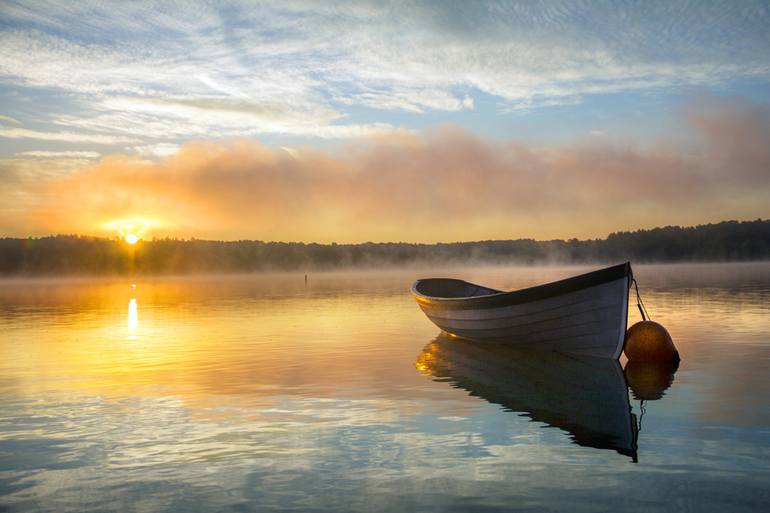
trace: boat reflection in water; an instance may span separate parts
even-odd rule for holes
[[[467,390],[470,394],[502,406],[510,411],[524,413],[534,421],[542,422],[567,432],[575,443],[582,446],[614,450],[637,461],[637,429],[636,416],[632,413],[624,374],[617,360],[577,355],[517,350],[509,345],[480,344],[442,334],[424,348],[416,363],[418,369],[437,378],[449,378],[454,386]]]

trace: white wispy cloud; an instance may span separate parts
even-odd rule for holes
[[[20,121],[12,117],[3,115],[0,115],[0,123],[8,123],[18,125],[20,124]]]
[[[187,3],[160,10],[156,4],[77,2],[4,2],[0,8],[6,28],[0,30],[0,80],[13,86],[64,92],[77,103],[77,107],[40,115],[57,125],[110,133],[117,137],[161,138],[169,142],[192,137],[228,137],[271,133],[323,137],[353,137],[395,129],[398,123],[375,118],[352,118],[355,107],[397,112],[457,111],[476,108],[475,96],[481,93],[498,98],[503,113],[576,103],[590,95],[717,85],[742,77],[770,78],[770,30],[770,9],[762,2],[593,4],[587,17],[583,5],[555,0],[543,5],[525,2],[465,3],[366,4],[286,2]]]
[[[42,131],[20,128],[0,128],[0,138],[17,139],[29,139],[49,141],[68,142],[79,142],[110,145],[138,142],[137,139],[122,136],[101,134],[70,132],[52,132]]]
[[[92,151],[53,151],[34,150],[21,152],[16,154],[17,157],[24,157],[48,159],[67,158],[72,158],[76,159],[80,158],[85,159],[93,159],[98,158],[102,155],[98,152]]]
[[[356,138],[393,131],[395,127],[386,123],[335,123],[340,115],[326,108],[303,107],[284,104],[260,104],[256,102],[241,102],[223,98],[200,97],[196,98],[184,98],[170,97],[162,99],[119,97],[95,104],[96,115],[82,116],[69,114],[54,117],[52,121],[57,125],[80,130],[103,131],[131,136],[155,139],[221,138],[225,137],[254,136],[261,134],[280,134],[329,138]]]
[[[158,144],[134,146],[132,149],[141,156],[164,157],[175,154],[179,150],[180,146],[172,143],[160,143]]]
[[[444,90],[432,88],[400,88],[380,89],[367,88],[363,91],[346,96],[338,96],[334,98],[337,103],[349,105],[360,105],[376,109],[387,110],[399,110],[420,113],[426,110],[456,111],[464,109],[472,109],[474,105],[473,98],[467,95],[463,96],[456,95]]]

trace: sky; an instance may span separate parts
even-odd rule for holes
[[[612,231],[770,217],[770,5],[763,1],[529,2],[19,2],[2,0],[0,16],[0,236],[38,236],[61,233],[113,236],[129,227],[146,238],[165,237],[333,242],[400,241],[427,242],[489,239],[603,237]]]

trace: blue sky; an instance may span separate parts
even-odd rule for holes
[[[478,134],[546,141],[601,135],[644,138],[669,130],[669,111],[692,94],[744,95],[766,102],[770,86],[770,6],[765,2],[393,2],[254,2],[242,3],[12,2],[0,5],[0,37],[4,50],[0,59],[1,151],[8,156],[20,151],[160,152],[186,140],[250,136],[270,143],[327,146],[337,141],[400,129],[419,130],[445,123],[459,124]]]
[[[42,233],[51,228],[30,220],[52,214],[35,185],[75,174],[117,155],[158,163],[192,141],[223,143],[244,139],[296,157],[303,151],[325,152],[326,159],[344,158],[379,139],[415,137],[427,146],[443,144],[436,135],[449,126],[463,130],[466,142],[476,137],[495,160],[509,144],[521,144],[537,154],[539,174],[590,175],[590,162],[571,172],[566,164],[554,172],[553,162],[574,162],[574,157],[555,158],[558,152],[584,155],[583,147],[603,145],[603,156],[636,151],[630,165],[612,164],[617,169],[631,169],[639,160],[655,165],[661,154],[678,163],[669,174],[683,184],[696,179],[699,166],[723,188],[739,182],[745,188],[713,215],[743,217],[766,215],[755,193],[767,185],[758,169],[766,169],[763,152],[770,102],[770,6],[766,1],[422,2],[46,2],[4,0],[0,5],[0,173],[6,216],[27,217],[26,223],[0,226],[13,233]],[[701,217],[677,215],[625,219],[578,228],[552,216],[532,217],[514,234],[486,228],[508,225],[508,210],[442,235],[462,240],[475,237],[601,235],[611,228],[635,228],[663,222],[697,222]],[[715,163],[716,147],[734,138],[725,132],[735,116],[739,112],[741,134],[762,133],[744,148],[729,147],[736,161]],[[719,123],[701,119],[693,124],[694,107],[731,102]],[[500,161],[489,173],[503,166],[514,184],[523,172],[519,161]],[[732,180],[730,172],[745,163],[741,176],[752,177],[753,183]],[[692,147],[712,145],[698,155],[700,164],[691,163]],[[401,237],[399,221],[381,237]],[[739,156],[744,150],[760,155],[749,162]],[[340,160],[332,169],[363,166]],[[126,209],[143,210],[143,205],[126,200]],[[315,230],[324,239],[335,237],[330,230]],[[589,211],[592,218],[605,219],[606,212]],[[315,237],[294,229],[293,238]],[[256,236],[238,231],[227,236]],[[658,171],[642,166],[651,177]]]

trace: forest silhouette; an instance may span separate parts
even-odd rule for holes
[[[62,235],[34,238],[0,238],[0,275],[113,275],[146,274],[235,273],[243,272],[328,270],[347,268],[394,268],[412,266],[445,266],[474,264],[523,265],[549,263],[569,264],[574,263],[632,261],[636,263],[669,262],[753,261],[770,259],[770,219],[753,221],[728,221],[691,227],[670,226],[654,229],[611,233],[606,239],[537,241],[532,239],[500,240],[427,244],[397,242],[393,243],[325,244],[288,242],[187,240],[167,238],[142,241],[130,247],[123,240],[72,235]]]

